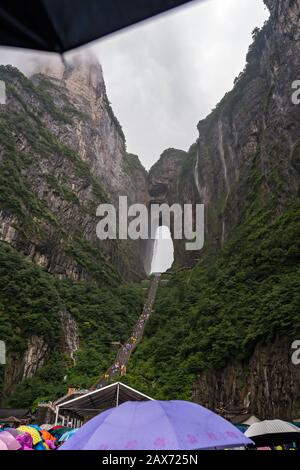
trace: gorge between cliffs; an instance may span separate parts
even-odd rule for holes
[[[236,79],[234,86],[207,117],[198,123],[198,138],[187,151],[167,148],[148,172],[142,165],[138,156],[128,153],[124,133],[107,97],[101,66],[93,57],[85,56],[54,66],[40,64],[29,78],[12,66],[0,66],[0,78],[6,86],[6,103],[0,106],[0,340],[6,341],[6,366],[0,366],[1,401],[3,406],[36,407],[39,402],[52,401],[66,393],[68,384],[87,390],[112,363],[115,352],[110,344],[125,341],[142,311],[145,300],[143,281],[150,273],[154,241],[136,240],[99,240],[96,235],[96,209],[100,203],[117,204],[119,195],[127,196],[129,204],[205,204],[205,244],[200,252],[186,251],[184,240],[174,239],[174,265],[159,287],[153,313],[147,324],[143,338],[130,360],[124,382],[156,399],[191,399],[224,415],[255,414],[262,418],[296,419],[300,416],[300,365],[293,364],[291,344],[300,337],[300,293],[299,260],[300,224],[299,196],[300,168],[300,106],[292,102],[292,83],[300,77],[300,0],[265,0],[271,16],[261,30],[256,31],[248,53],[246,67]]]

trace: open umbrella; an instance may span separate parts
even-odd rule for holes
[[[18,442],[14,436],[6,431],[2,431],[4,432],[0,432],[0,441],[1,441],[6,445],[8,450],[18,450],[21,448],[21,444]]]
[[[73,437],[61,446],[59,450],[129,450],[133,449],[140,450],[153,450],[174,449],[178,450],[226,448],[252,444],[252,441],[245,436],[229,422],[207,409],[194,403],[183,401],[151,401],[140,402],[126,402],[119,406],[108,410],[98,415],[79,429]]]
[[[1,440],[0,441],[0,451],[8,450],[8,448],[6,444]]]
[[[12,436],[16,437],[16,436],[24,434],[21,432],[23,431],[18,431],[17,429],[13,428],[8,428],[4,430],[6,431],[12,435]]]
[[[41,430],[43,430],[50,431],[48,430],[53,429],[53,425],[51,424],[44,424],[40,426]]]
[[[45,430],[41,430],[40,433],[44,440],[51,440],[55,441],[56,439],[50,432]]]
[[[33,444],[34,446],[42,442],[42,438],[38,430],[31,426],[22,425],[17,428],[18,430],[31,435],[33,442]]]
[[[190,0],[80,0],[28,0],[24,2],[17,0],[0,0],[0,45],[29,48],[62,53],[86,43],[104,36],[125,27],[185,3]]]
[[[295,440],[300,441],[300,429],[296,426],[290,423],[277,419],[273,420],[265,420],[260,422],[254,423],[245,431],[245,435],[250,438],[258,445],[266,445],[270,444],[275,445],[279,443],[289,442]]]
[[[22,450],[33,450],[33,441],[32,436],[28,433],[23,433],[20,435],[16,436],[16,440],[19,442],[22,447]]]
[[[66,432],[59,438],[59,442],[65,442],[69,440],[78,430],[78,428],[75,428],[71,430]]]
[[[72,428],[68,427],[61,427],[57,428],[53,428],[48,431],[50,433],[55,437],[58,439],[65,433],[72,430]]]

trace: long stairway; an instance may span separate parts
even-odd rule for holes
[[[131,336],[125,344],[120,347],[118,351],[114,362],[108,370],[101,376],[99,381],[92,387],[93,390],[101,388],[107,385],[113,381],[118,377],[126,374],[126,368],[131,355],[136,348],[138,344],[142,339],[145,326],[151,314],[155,300],[160,278],[160,274],[155,274],[150,284],[148,291],[147,299],[144,305],[143,310],[132,332]]]

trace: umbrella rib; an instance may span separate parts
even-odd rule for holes
[[[169,417],[167,412],[161,405],[160,401],[157,401],[158,404],[160,408],[161,408],[165,415],[169,424],[170,428],[173,432],[173,434],[174,434],[178,444],[180,442],[180,438],[179,440],[177,433],[172,424]]]
[[[41,0],[41,3],[45,11],[46,15],[47,16],[51,27],[56,37],[56,40],[57,42],[53,44],[54,48],[59,52],[62,54],[64,51],[64,49],[60,35],[56,27],[55,21],[53,19],[46,3],[48,3],[44,0]]]
[[[19,21],[15,18],[13,17],[2,8],[0,6],[0,16],[6,21],[14,28],[20,33],[21,33],[28,37],[39,44],[42,47],[47,47],[47,42],[40,36],[36,34],[28,28],[24,27],[24,25]]]

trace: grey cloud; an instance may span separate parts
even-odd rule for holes
[[[156,161],[163,150],[168,147],[178,147],[187,150],[197,137],[196,126],[199,120],[206,116],[228,90],[232,88],[234,79],[244,67],[247,50],[251,42],[251,33],[255,26],[261,26],[269,15],[261,0],[209,0],[205,2],[195,1],[191,4],[161,17],[149,21],[104,40],[94,46],[94,50],[102,63],[109,96],[114,109],[124,128],[129,150],[138,154],[146,167],[150,166]]]
[[[262,0],[213,0],[199,1],[195,0],[190,4],[101,40],[88,47],[96,54],[102,65],[109,98],[126,135],[128,151],[139,155],[144,165],[148,168],[154,163],[165,148],[172,147],[187,149],[197,138],[196,126],[199,120],[205,117],[227,91],[231,89],[234,79],[244,67],[246,53],[251,41],[251,32],[255,26],[261,26],[268,16]],[[55,61],[60,60],[53,54],[35,53],[28,51],[0,48],[0,63],[12,63],[28,74],[39,60]],[[81,48],[82,54],[87,49]]]

